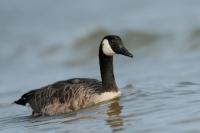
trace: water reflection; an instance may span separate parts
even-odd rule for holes
[[[120,106],[119,101],[119,99],[117,99],[113,101],[109,107],[107,113],[108,117],[106,121],[107,121],[107,123],[113,131],[114,132],[123,130],[124,121],[123,120],[121,116],[120,115],[122,111],[122,106]]]

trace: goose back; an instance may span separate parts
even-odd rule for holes
[[[103,93],[102,84],[100,81],[93,79],[86,79],[76,78],[74,79],[60,81],[50,85],[48,85],[39,89],[33,90],[25,94],[17,101],[15,103],[23,105],[29,105],[33,110],[33,115],[44,114],[51,115],[63,113],[72,111],[89,106],[95,104],[95,95],[99,95],[99,94]]]

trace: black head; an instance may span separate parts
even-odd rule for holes
[[[120,37],[115,35],[107,35],[109,36],[105,36],[102,40],[101,45],[102,45],[102,49],[103,53],[107,56],[113,56],[115,54],[119,54],[124,55],[129,57],[133,57],[133,56],[124,46]]]

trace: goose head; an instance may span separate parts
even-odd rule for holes
[[[115,35],[110,35],[106,36],[103,38],[101,43],[102,47],[101,46],[104,55],[108,56],[112,56],[116,54],[119,54],[130,57],[133,57],[133,54],[132,54],[127,50],[123,44],[123,43],[120,37]]]

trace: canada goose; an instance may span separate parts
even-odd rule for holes
[[[54,115],[68,112],[77,110],[83,108],[108,100],[118,97],[122,94],[118,89],[115,79],[113,71],[113,54],[119,54],[124,55],[130,57],[134,57],[124,46],[120,37],[115,35],[108,35],[103,38],[100,45],[99,50],[99,59],[102,82],[98,80],[94,79],[82,78],[76,78],[67,80],[59,81],[49,85],[42,87],[38,89],[32,90],[22,95],[20,99],[14,102],[14,103],[25,106],[29,106],[33,109],[32,115],[36,116],[37,115]]]

